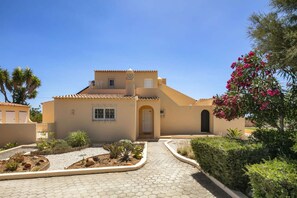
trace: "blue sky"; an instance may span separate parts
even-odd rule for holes
[[[251,0],[247,1],[229,0],[222,1],[216,0],[127,0],[41,0],[0,0],[0,66],[11,71],[18,66],[24,67],[29,66],[42,82],[37,98],[28,102],[35,107],[42,102],[51,100],[53,96],[76,93],[88,85],[88,81],[93,80],[95,69],[155,69],[159,71],[159,76],[167,78],[168,85],[194,98],[208,98],[224,92],[226,83],[231,73],[230,64],[240,55],[249,51],[252,43],[247,33],[247,28],[249,24],[248,17],[255,12],[267,12],[269,8],[268,0]],[[0,102],[4,98],[0,96]]]

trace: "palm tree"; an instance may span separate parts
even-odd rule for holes
[[[36,98],[38,91],[37,93],[37,88],[41,86],[41,82],[39,78],[33,74],[32,69],[28,68],[23,69],[19,67],[18,67],[13,70],[11,77],[6,69],[1,69],[0,67],[0,90],[3,95],[4,95],[5,101],[6,102],[11,102],[8,98],[7,93],[9,92],[11,94],[12,102],[14,103],[23,104],[27,105],[26,99],[32,99]]]

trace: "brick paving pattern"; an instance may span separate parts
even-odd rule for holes
[[[146,165],[142,168],[136,171],[117,173],[112,173],[74,176],[60,177],[29,179],[20,180],[0,181],[0,197],[72,197],[148,197],[177,197],[175,198],[191,197],[196,198],[201,197],[229,197],[226,194],[195,168],[176,159],[172,155],[166,148],[162,142],[148,142],[148,159]]]

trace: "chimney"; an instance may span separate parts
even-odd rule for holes
[[[135,75],[133,70],[132,69],[128,69],[126,73],[126,95],[129,96],[135,96],[135,86],[134,75]]]

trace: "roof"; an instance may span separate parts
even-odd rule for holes
[[[159,97],[138,97],[140,101],[141,100],[159,100]]]
[[[95,72],[126,72],[129,70],[95,70]],[[156,70],[133,70],[133,72],[159,72]]]
[[[89,86],[86,87],[78,92],[77,94],[79,94],[89,88]]]
[[[212,106],[213,104],[213,99],[211,98],[207,99],[200,99],[197,101],[196,101],[194,105],[197,106]]]
[[[55,96],[54,99],[133,99],[136,97],[132,96],[127,96],[119,94],[69,94],[71,95]]]
[[[29,109],[29,106],[28,105],[24,105],[15,103],[1,102],[0,101],[0,106],[7,106],[20,107],[28,107]]]

